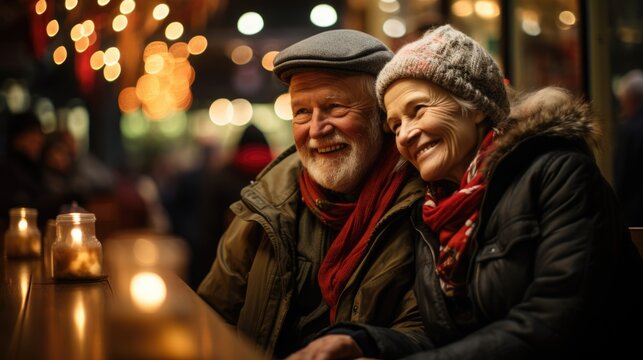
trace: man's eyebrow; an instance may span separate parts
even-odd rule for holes
[[[304,101],[302,100],[300,100],[296,98],[292,98],[292,96],[290,102],[291,106],[293,106],[298,105]]]
[[[323,97],[326,99],[332,99],[341,98],[342,96],[343,95],[334,92],[330,92]]]

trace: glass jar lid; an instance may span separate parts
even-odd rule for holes
[[[76,224],[80,223],[95,222],[96,218],[93,213],[67,213],[65,214],[61,214],[56,217],[56,222],[59,223],[76,223]]]
[[[28,208],[22,207],[20,208],[11,208],[9,211],[10,216],[21,216],[19,217],[36,216],[37,214],[37,209],[33,208]]]

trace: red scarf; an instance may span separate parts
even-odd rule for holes
[[[299,182],[304,202],[319,219],[331,227],[340,231],[333,241],[320,267],[318,278],[320,289],[323,297],[330,309],[330,321],[334,324],[339,297],[346,284],[361,260],[367,247],[374,228],[396,197],[406,175],[406,168],[395,172],[393,171],[399,159],[399,155],[394,144],[382,150],[378,168],[367,181],[361,191],[359,197],[355,203],[333,203],[328,201],[324,189],[312,180],[305,169],[300,177]]]
[[[439,181],[428,185],[423,208],[423,220],[433,231],[438,233],[440,244],[440,251],[436,268],[443,290],[447,296],[454,296],[462,289],[465,282],[469,262],[467,251],[473,231],[477,223],[481,204],[486,188],[483,176],[483,172],[479,170],[484,159],[492,148],[494,137],[494,131],[490,130],[486,135],[474,159],[461,180],[458,192],[449,192]]]

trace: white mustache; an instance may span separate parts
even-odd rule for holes
[[[309,139],[307,143],[307,148],[312,149],[327,147],[341,143],[346,143],[350,144],[351,143],[339,134],[335,133],[335,134],[329,136],[321,139]]]

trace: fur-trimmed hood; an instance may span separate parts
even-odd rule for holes
[[[487,157],[485,169],[488,176],[494,170],[498,162],[502,158],[524,140],[536,136],[563,137],[586,148],[591,153],[598,151],[601,134],[600,124],[593,114],[589,104],[581,99],[573,97],[569,92],[560,88],[548,87],[538,91],[522,96],[514,96],[511,102],[511,112],[508,118],[495,126],[501,132],[495,141],[495,150]]]

